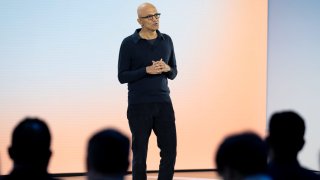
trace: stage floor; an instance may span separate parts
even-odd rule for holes
[[[173,180],[221,180],[217,174],[218,173],[211,171],[207,171],[209,172],[176,172],[174,176]],[[59,179],[66,180],[86,180],[86,177],[84,176],[77,176],[73,177],[67,177],[61,178]],[[148,173],[148,180],[156,180],[157,178],[157,173]],[[125,179],[126,180],[132,180],[132,179],[131,175],[127,175]]]

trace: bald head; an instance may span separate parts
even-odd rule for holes
[[[156,11],[156,7],[152,4],[150,3],[144,3],[140,5],[139,4],[137,11],[138,18],[139,17],[143,17],[147,15],[148,15],[149,12],[152,11],[150,12]]]

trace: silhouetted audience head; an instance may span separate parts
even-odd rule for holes
[[[222,176],[224,180],[239,180],[251,177],[256,177],[253,179],[269,179],[269,177],[265,174],[267,169],[267,148],[264,142],[259,136],[254,133],[250,132],[244,132],[246,133],[232,135],[224,139],[222,143],[219,147],[216,154],[216,162],[218,173]]]
[[[11,145],[8,150],[10,157],[13,161],[14,164],[12,172],[5,178],[10,179],[50,179],[50,178],[47,172],[48,163],[51,156],[50,143],[51,145],[51,137],[49,129],[45,122],[43,120],[36,118],[25,118],[15,127],[12,134]]]
[[[277,158],[286,159],[290,158],[296,159],[298,153],[303,147],[305,142],[304,138],[305,130],[305,124],[303,119],[296,113],[292,111],[285,111],[283,112],[277,112],[272,115],[269,122],[269,133],[266,139],[272,151],[273,158]]]
[[[269,146],[269,154],[270,160],[268,169],[270,174],[274,180],[319,180],[320,176],[305,168],[301,166],[299,162],[297,157],[299,152],[303,147],[305,142],[304,137],[306,127],[303,119],[296,113],[292,111],[285,111],[281,112],[275,112],[271,117],[269,123],[269,133],[266,139]]]
[[[109,177],[109,179],[121,179],[127,172],[129,165],[129,160],[130,142],[128,138],[124,135],[118,131],[114,129],[105,129],[93,135],[89,141],[88,145],[87,154],[87,161],[88,179],[100,179],[97,177]]]
[[[46,124],[42,120],[34,118],[26,118],[20,123],[16,127],[13,132],[12,137],[12,141],[10,149],[9,147],[9,152],[10,156],[16,164],[35,166],[46,168],[51,154],[50,148],[51,138],[49,130]]]

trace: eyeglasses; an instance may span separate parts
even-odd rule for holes
[[[161,13],[157,13],[153,15],[143,16],[145,17],[139,17],[145,19],[152,20],[154,16],[157,20],[158,18],[159,20]]]

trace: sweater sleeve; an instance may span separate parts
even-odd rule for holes
[[[130,45],[126,39],[122,42],[122,43],[120,48],[118,64],[118,79],[121,84],[126,83],[132,82],[140,79],[146,76],[146,67],[144,67],[137,69],[131,69],[131,54],[132,48],[130,48]]]
[[[171,69],[170,71],[165,73],[165,74],[167,78],[172,80],[176,77],[178,72],[177,73],[177,68],[175,54],[172,40],[170,39],[172,38],[169,38],[172,51],[171,50],[170,58],[168,62],[168,66],[169,65]]]

